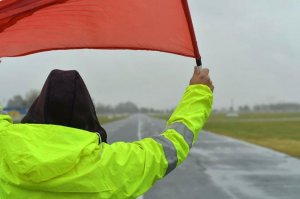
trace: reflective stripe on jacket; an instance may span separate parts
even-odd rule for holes
[[[0,115],[0,199],[63,199],[67,198],[78,199],[101,199],[111,198],[115,199],[136,198],[150,189],[155,182],[169,173],[185,160],[192,146],[197,139],[199,133],[211,112],[212,102],[212,93],[206,85],[192,85],[187,88],[181,101],[167,123],[167,128],[161,135],[147,138],[131,143],[118,142],[111,144],[101,143],[99,146],[97,134],[87,132],[82,130],[60,126],[33,124],[13,124],[11,118],[5,115]]]

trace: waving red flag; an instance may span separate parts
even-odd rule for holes
[[[163,51],[200,59],[200,57],[190,15],[187,0],[81,0],[2,0],[0,3],[0,57],[9,57],[25,55],[43,51],[62,49],[81,49],[85,48],[100,49],[123,49]]]

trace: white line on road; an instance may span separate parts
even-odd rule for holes
[[[140,114],[138,117],[138,123],[137,136],[140,141],[142,138],[141,132],[142,128],[142,122],[140,118]],[[144,196],[143,195],[137,198],[138,199],[144,199]]]
[[[137,135],[139,140],[143,139],[142,138],[141,132],[142,128],[142,122],[140,118],[140,115],[138,118],[138,124]]]

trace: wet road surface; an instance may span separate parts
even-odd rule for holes
[[[217,135],[207,132],[202,132],[197,142],[193,147],[189,156],[185,162],[162,180],[157,182],[151,189],[140,198],[149,199],[300,199],[300,160],[268,149],[233,139]],[[145,115],[137,114],[122,120],[105,125],[104,126],[108,133],[108,139],[109,143],[120,141],[131,142],[146,137],[159,134],[164,130],[166,121],[154,119]]]

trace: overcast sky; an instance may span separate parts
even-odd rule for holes
[[[233,99],[235,107],[246,104],[251,105],[263,103],[292,102],[300,102],[300,0],[216,0],[212,1],[202,0],[189,0],[197,38],[204,65],[210,68],[212,79],[215,85],[215,97],[214,104],[215,108],[228,107]],[[165,53],[137,51],[76,50],[78,51],[66,51],[46,52],[18,58],[5,58],[0,65],[0,102],[5,102],[15,94],[24,94],[31,89],[36,89],[40,90],[51,69],[75,69],[79,71],[86,83],[95,102],[114,105],[120,102],[131,101],[141,106],[160,108],[172,108],[176,105],[189,81],[195,64],[194,59]]]

